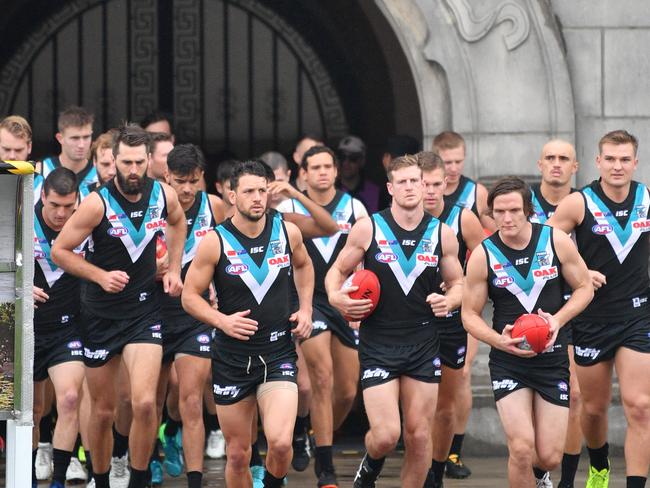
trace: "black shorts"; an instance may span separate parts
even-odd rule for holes
[[[159,312],[148,312],[138,317],[123,319],[110,319],[99,317],[82,310],[81,319],[81,336],[84,347],[84,364],[88,367],[99,367],[104,365],[114,356],[120,354],[127,344],[144,343],[162,345],[163,332]]]
[[[572,321],[570,321],[570,322],[564,325],[561,330],[564,330],[566,335],[568,345],[573,345],[573,332]]]
[[[46,380],[49,376],[48,369],[59,364],[72,361],[83,361],[83,348],[77,326],[74,324],[69,324],[57,330],[45,332],[35,332],[34,341],[34,357],[33,380],[37,382]]]
[[[339,339],[342,344],[350,348],[358,349],[359,340],[358,331],[350,327],[348,322],[337,310],[330,306],[319,303],[313,305],[312,324],[313,326],[310,338],[315,337],[324,332],[329,331]]]
[[[570,376],[568,366],[542,367],[530,367],[525,370],[504,364],[496,364],[490,360],[489,367],[495,401],[499,401],[511,393],[523,388],[529,388],[540,395],[544,400],[552,404],[568,408],[570,395],[569,384]]]
[[[650,353],[650,317],[640,317],[619,322],[607,323],[598,323],[576,320],[572,321],[574,354],[574,360],[578,366],[588,366],[613,359],[618,349],[624,347],[643,353]]]
[[[460,323],[458,327],[444,327],[438,328],[438,334],[440,343],[439,354],[442,364],[443,365],[452,369],[460,369],[464,368],[467,351],[467,333]]]
[[[441,378],[441,361],[438,354],[439,343],[436,335],[435,340],[430,340],[421,344],[392,346],[384,344],[372,344],[362,343],[359,349],[360,371],[362,389],[380,385],[403,376],[407,376],[426,383],[439,383]]]
[[[257,387],[264,383],[274,381],[284,381],[297,383],[297,368],[296,363],[297,357],[293,343],[289,343],[285,349],[268,355],[250,355],[232,353],[218,349],[213,353],[212,366],[213,391],[215,403],[219,405],[232,405],[256,393]]]
[[[184,354],[209,359],[211,358],[212,333],[213,328],[202,323],[198,322],[190,323],[183,327],[175,327],[170,331],[166,321],[163,325],[163,364],[174,361],[176,354]]]

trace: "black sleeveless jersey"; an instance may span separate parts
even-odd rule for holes
[[[258,331],[247,341],[241,341],[228,336],[220,329],[216,330],[216,337],[217,348],[244,354],[266,354],[273,353],[289,346],[291,341],[289,300],[290,286],[291,250],[286,227],[278,214],[267,215],[264,229],[260,235],[254,238],[250,238],[241,233],[229,219],[215,228],[221,243],[221,254],[214,273],[214,282],[218,297],[220,313],[228,315],[250,309],[249,317],[258,322]]]
[[[445,205],[443,211],[438,218],[442,222],[451,228],[455,234],[458,242],[459,249],[458,258],[461,265],[464,269],[468,250],[462,232],[462,224],[461,226],[462,213],[465,209],[459,205],[449,206]],[[460,315],[460,308],[452,311],[445,317],[434,317],[435,322],[438,327],[446,328],[458,328],[462,329],[462,323]],[[434,293],[445,294],[439,287]]]
[[[107,293],[98,284],[91,282],[84,282],[82,289],[82,304],[93,314],[108,318],[125,318],[138,316],[159,309],[159,303],[155,280],[156,266],[156,235],[165,229],[167,212],[164,190],[160,183],[146,177],[140,201],[133,203],[128,201],[116,188],[113,180],[96,190],[105,207],[105,213],[99,225],[92,232],[92,251],[88,255],[89,262],[105,270],[121,270],[129,275],[129,283],[120,293]]]
[[[353,198],[348,194],[337,190],[333,200],[323,207],[332,217],[339,227],[339,231],[332,236],[309,239],[305,240],[305,245],[314,267],[315,277],[314,299],[328,304],[327,294],[324,284],[325,277],[331,266],[346,243],[349,232],[357,219],[354,209]],[[310,215],[306,208],[297,200],[291,200],[295,212],[305,215]]]
[[[208,194],[204,192],[197,192],[194,203],[185,213],[187,228],[187,233],[182,258],[182,264],[181,277],[184,282],[185,277],[202,239],[215,225],[215,220],[212,211],[209,199]],[[168,331],[175,326],[194,321],[194,319],[185,312],[182,306],[180,297],[173,297],[166,293],[162,292],[160,294],[163,313],[165,331]],[[206,290],[204,298],[208,299],[209,295]]]
[[[461,175],[459,181],[459,183],[455,191],[449,195],[444,195],[444,202],[446,207],[450,207],[456,205],[466,208],[479,217],[477,206],[477,183],[471,179]]]
[[[546,222],[555,212],[557,205],[553,205],[544,198],[541,191],[541,184],[539,183],[531,185],[531,189],[533,209],[533,214],[529,217],[529,221],[534,223],[545,224]],[[574,193],[576,190],[572,187],[569,193]]]
[[[585,210],[583,222],[575,228],[575,232],[578,248],[589,269],[598,271],[605,275],[607,283],[597,290],[593,300],[578,319],[602,322],[620,321],[648,314],[648,241],[650,226],[648,215],[650,204],[650,194],[643,184],[633,181],[626,199],[621,203],[614,202],[605,195],[598,180],[580,190],[585,202]]]
[[[98,181],[98,175],[95,167],[91,159],[89,159],[85,167],[80,172],[76,174],[79,188],[84,193],[89,184],[96,184]],[[52,156],[44,159],[41,163],[41,173],[44,180],[48,176],[50,172],[57,168],[62,166],[62,165],[58,156]]]
[[[80,279],[66,272],[51,260],[51,247],[58,236],[59,232],[52,230],[45,222],[42,215],[43,206],[40,200],[34,209],[34,285],[42,289],[49,295],[49,299],[44,303],[38,303],[38,307],[34,311],[34,325],[36,333],[57,330],[68,324],[72,324],[79,311],[80,291]],[[86,244],[85,240],[74,252],[83,255]]]
[[[401,345],[421,343],[434,337],[433,313],[426,299],[428,295],[439,289],[440,282],[438,262],[441,257],[441,228],[439,220],[426,213],[417,227],[411,231],[404,230],[395,221],[389,208],[372,215],[373,233],[372,239],[364,258],[364,268],[374,272],[377,276],[381,285],[379,304],[373,313],[362,322],[360,332],[360,343],[376,342]]]
[[[488,293],[494,307],[493,327],[499,334],[507,324],[513,324],[520,315],[527,313],[537,313],[539,308],[550,314],[556,313],[564,304],[564,282],[561,272],[561,266],[556,254],[553,242],[553,229],[547,225],[532,224],[532,234],[529,244],[523,250],[515,250],[505,245],[497,232],[483,241],[482,245],[486,254],[488,271]],[[494,348],[489,352],[491,360],[523,367],[538,365],[550,366],[563,364],[568,360],[566,334],[562,328],[552,351],[545,352],[532,358],[521,358]]]

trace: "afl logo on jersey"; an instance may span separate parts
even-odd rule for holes
[[[42,259],[46,258],[46,254],[42,250],[36,249],[35,248],[34,253],[35,259]]]
[[[607,224],[596,224],[592,227],[592,231],[594,234],[601,235],[605,235],[611,233],[613,229],[611,225]]]
[[[82,347],[82,345],[80,341],[72,341],[68,343],[67,346],[70,349],[78,349]]]
[[[107,232],[109,236],[114,237],[122,237],[128,235],[128,230],[124,227],[110,227]]]
[[[632,226],[636,229],[640,229],[642,231],[640,232],[645,232],[650,231],[650,220],[644,219],[645,220],[640,220],[633,222]]]
[[[379,262],[384,263],[390,263],[398,260],[398,258],[394,253],[384,252],[380,252],[375,255],[375,259]]]
[[[510,276],[507,276],[503,277],[498,277],[494,278],[493,282],[493,286],[501,288],[505,288],[513,283],[514,283],[514,278]]]
[[[197,336],[196,339],[199,343],[206,344],[210,342],[210,337],[206,334],[201,334]]]
[[[232,275],[240,275],[246,273],[249,269],[248,265],[241,263],[237,263],[239,264],[231,264],[226,267],[226,273]]]

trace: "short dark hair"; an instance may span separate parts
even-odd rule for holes
[[[273,168],[268,164],[264,161],[260,159],[255,159],[255,162],[256,161],[263,165],[264,168],[266,172],[266,177],[268,182],[272,182],[275,181],[275,174]]]
[[[415,154],[415,155],[421,168],[423,172],[429,172],[440,169],[442,170],[444,175],[446,173],[446,169],[443,161],[438,154],[432,151],[422,151]]]
[[[92,125],[94,121],[94,115],[92,114],[82,107],[78,106],[69,106],[59,113],[57,124],[59,132],[63,132],[66,128],[73,127],[82,127],[88,125]]]
[[[493,204],[496,197],[511,193],[518,193],[522,196],[523,204],[523,209],[526,217],[530,217],[533,213],[532,195],[529,185],[522,179],[516,176],[507,176],[498,180],[489,191],[487,198],[488,211],[487,213],[491,216],[493,212]]]
[[[140,126],[144,129],[148,126],[156,122],[165,121],[169,124],[172,135],[174,132],[173,121],[173,117],[170,113],[160,110],[156,110],[149,113],[144,117],[140,123]]]
[[[599,152],[602,153],[602,149],[604,144],[620,145],[629,144],[633,146],[635,157],[638,149],[638,142],[637,138],[626,130],[616,130],[608,133],[603,136],[600,140],[598,144],[599,148]]]
[[[234,166],[230,180],[231,190],[236,190],[240,178],[245,175],[250,175],[262,177],[269,181],[269,172],[270,168],[262,162],[254,160],[241,162]]]
[[[124,144],[129,147],[136,147],[141,145],[145,145],[147,154],[151,154],[151,134],[147,132],[138,125],[130,123],[126,123],[118,129],[118,131],[114,139],[112,150],[115,158],[119,153],[119,147],[120,143]]]
[[[51,190],[62,196],[64,196],[78,192],[78,182],[77,175],[71,170],[61,166],[56,168],[48,174],[43,185],[43,191],[46,196],[48,196]]]
[[[235,159],[226,159],[218,163],[216,174],[216,181],[223,184],[227,181],[229,181],[233,173],[234,168],[241,162]]]
[[[318,154],[325,153],[329,154],[332,158],[335,165],[338,165],[338,161],[336,155],[333,150],[326,146],[322,145],[317,145],[312,147],[304,153],[302,159],[300,167],[306,170],[308,166],[308,160],[309,158]]]
[[[297,140],[295,146],[293,147],[296,147],[302,142],[305,140],[311,140],[315,142],[319,145],[323,145],[323,138],[315,134],[311,133],[303,133]]]
[[[156,149],[158,143],[164,141],[173,142],[174,139],[172,135],[167,134],[163,132],[147,132],[150,137],[151,152],[153,153]]]
[[[395,135],[388,138],[386,144],[385,153],[388,153],[393,158],[409,154],[415,154],[419,152],[421,148],[421,145],[419,141],[413,137],[408,135]]]
[[[192,143],[176,145],[168,154],[167,161],[169,172],[182,176],[190,175],[197,170],[204,171],[206,166],[205,162],[205,158],[200,148]]]

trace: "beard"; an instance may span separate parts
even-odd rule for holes
[[[265,216],[265,212],[261,212],[260,214],[255,214],[247,210],[238,207],[237,209],[240,214],[247,220],[251,222],[258,222],[261,218]]]
[[[119,171],[116,174],[119,185],[124,194],[129,195],[136,195],[142,192],[144,185],[146,175],[139,176],[137,180],[130,179],[121,174]]]

